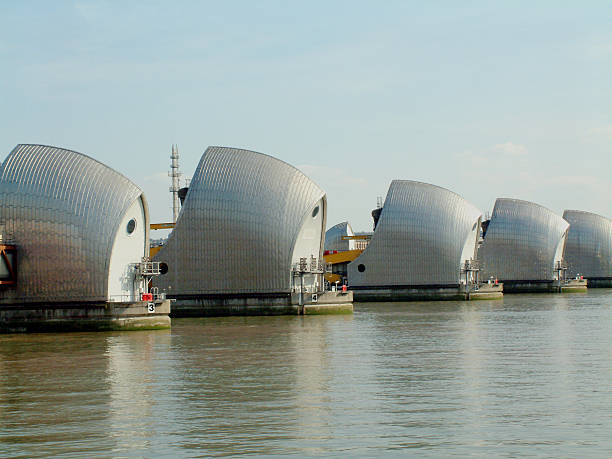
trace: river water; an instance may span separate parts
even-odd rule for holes
[[[0,335],[0,457],[200,457],[237,454],[358,457],[419,455],[424,456],[533,456],[608,457],[612,455],[612,290],[592,290],[585,294],[509,295],[498,301],[356,304],[353,316],[253,317],[174,319],[171,331],[13,335]]]

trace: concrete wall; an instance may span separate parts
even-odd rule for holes
[[[109,303],[103,302],[55,304],[27,304],[0,307],[0,333],[25,332],[51,332],[84,331],[133,330],[158,329],[170,328],[171,322],[169,317],[170,309],[170,300],[155,304],[155,312],[150,312],[147,302],[125,303]]]

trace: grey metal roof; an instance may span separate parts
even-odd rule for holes
[[[564,254],[564,258],[568,266],[567,274],[572,277],[580,274],[587,278],[597,278],[612,277],[612,220],[596,214],[577,210],[566,210],[562,216],[570,225]]]
[[[430,184],[412,181],[394,180],[390,186],[377,227],[366,250],[354,261],[348,267],[349,284],[354,287],[383,286],[459,285],[463,249],[468,247],[469,257],[473,258],[478,234],[478,229],[481,213],[477,208],[460,196],[446,189]],[[361,264],[364,271],[358,271]]]
[[[169,273],[155,280],[157,285],[171,296],[178,295],[256,293],[285,293],[290,291],[290,273],[294,246],[304,220],[323,199],[323,209],[319,209],[326,216],[325,193],[304,174],[289,164],[267,155],[242,149],[213,146],[205,151],[194,174],[182,209],[175,227],[164,247],[156,255],[154,259],[168,263]],[[320,232],[317,257],[321,256],[324,222]]]
[[[354,248],[354,243],[350,240],[343,240],[341,236],[353,236],[354,234],[351,225],[347,222],[341,222],[328,229],[325,234],[325,250],[329,250],[346,251]]]
[[[70,150],[40,145],[17,145],[0,167],[0,221],[6,234],[13,236],[18,246],[18,287],[0,292],[0,302],[12,302],[16,300],[23,302],[92,301],[107,300],[107,294],[110,257],[115,236],[123,216],[132,203],[142,195],[142,191],[124,176],[90,157]],[[146,241],[143,241],[143,255],[146,249]]]
[[[497,198],[491,219],[482,245],[478,252],[478,257],[481,263],[481,271],[483,278],[492,276],[504,281],[519,280],[554,280],[554,262],[561,259],[565,237],[569,224],[560,216],[540,205],[531,202],[515,199]]]

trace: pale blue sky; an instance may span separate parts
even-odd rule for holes
[[[237,146],[271,154],[303,170],[328,193],[328,226],[348,219],[356,230],[369,230],[377,196],[385,196],[391,179],[421,180],[451,189],[489,213],[497,196],[532,200],[560,213],[568,207],[612,216],[612,1],[541,1],[475,2],[467,1],[301,2],[273,1],[174,2],[0,1],[0,143],[3,159],[17,143],[42,143],[73,149],[88,154],[123,173],[146,190],[154,222],[171,218],[168,171],[171,143],[179,144],[182,171],[189,178],[207,145]]]

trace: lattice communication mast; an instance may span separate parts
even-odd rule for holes
[[[179,158],[178,147],[174,144],[172,145],[171,162],[171,169],[168,175],[171,179],[172,184],[170,188],[172,195],[173,222],[176,223],[180,209],[180,202],[178,192],[180,188],[180,176],[182,175],[179,171]]]

